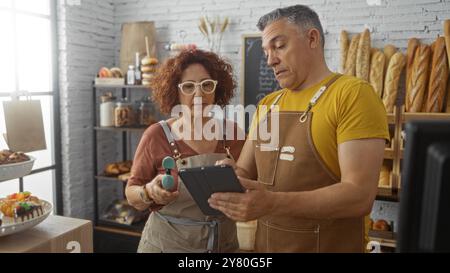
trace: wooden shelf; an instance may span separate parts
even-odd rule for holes
[[[397,202],[399,201],[399,194],[398,190],[390,188],[378,188],[378,192],[376,198],[376,200],[382,201]]]
[[[406,123],[410,121],[417,120],[450,120],[450,113],[433,113],[421,112],[415,113],[409,112],[405,112],[404,107],[405,106],[402,106],[401,111],[400,123]]]
[[[389,159],[394,159],[394,149],[392,148],[385,148],[384,154],[384,158]]]
[[[389,231],[381,231],[369,229],[368,236],[371,241],[377,241],[379,242],[381,246],[393,248],[397,247],[396,246],[396,241],[397,235],[395,232]]]
[[[97,179],[102,180],[113,181],[125,183],[128,181],[126,180],[122,180],[117,177],[114,177],[102,175],[98,175],[94,177]]]
[[[121,132],[126,131],[137,132],[141,132],[145,131],[148,127],[100,127],[96,126],[95,128],[94,126],[94,130],[100,131],[104,131]]]
[[[150,87],[142,85],[123,85],[105,84],[94,84],[94,87],[97,88],[118,88],[135,89],[145,89],[150,90]]]
[[[387,113],[387,118],[388,124],[395,124],[396,122],[395,114],[393,113]]]

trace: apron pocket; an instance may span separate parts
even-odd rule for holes
[[[272,147],[267,145],[261,144],[255,144],[255,159],[257,168],[258,176],[258,181],[264,184],[269,185],[274,185],[274,181],[278,163],[279,151],[279,147]]]
[[[266,225],[267,231],[267,251],[270,252],[298,253],[319,253],[319,240],[320,236],[319,227],[303,228],[290,227],[286,227],[278,225],[271,223],[263,223],[263,225]]]

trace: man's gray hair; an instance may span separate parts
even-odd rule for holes
[[[318,16],[316,12],[307,6],[303,5],[295,5],[287,7],[276,9],[262,16],[259,20],[257,24],[258,30],[263,31],[270,24],[275,21],[282,19],[287,19],[288,22],[295,24],[301,28],[299,29],[306,31],[312,28],[316,28],[320,33],[322,49],[324,46],[325,40],[322,26]]]

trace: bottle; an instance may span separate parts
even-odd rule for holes
[[[100,97],[101,102],[100,105],[100,126],[103,127],[113,127],[115,124],[114,112],[115,104],[115,99],[117,99],[111,95],[113,94],[109,92],[104,95]]]
[[[129,69],[127,73],[127,85],[135,85],[135,70],[133,65],[131,65],[130,64]]]
[[[139,52],[136,52],[135,69],[135,85],[141,85],[142,83],[142,75],[140,67],[140,63]]]

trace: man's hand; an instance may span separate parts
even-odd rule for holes
[[[222,211],[226,216],[235,221],[239,221],[244,222],[256,219],[271,213],[275,203],[274,197],[274,193],[266,190],[259,182],[240,177],[238,177],[243,187],[247,189],[245,193],[214,193],[208,201],[212,208]]]

